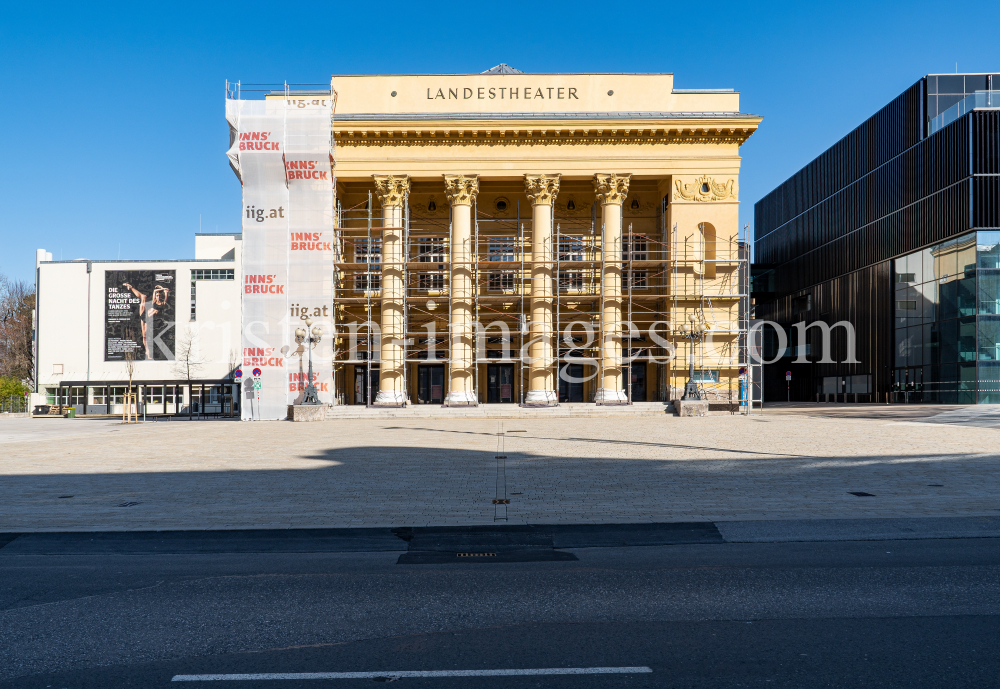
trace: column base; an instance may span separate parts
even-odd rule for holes
[[[400,391],[379,391],[372,406],[397,407],[401,407],[405,405],[406,401],[406,395]]]
[[[624,405],[628,404],[627,394],[622,390],[618,390],[609,388],[599,388],[596,393],[595,399],[595,403],[599,405]]]
[[[554,391],[546,390],[531,390],[527,392],[524,406],[537,407],[554,406],[558,405],[558,399],[557,395]]]
[[[453,406],[458,407],[478,406],[474,392],[462,391],[452,391],[448,393],[444,402],[444,406],[449,407]]]

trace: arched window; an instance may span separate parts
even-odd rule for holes
[[[704,262],[704,273],[706,278],[716,278],[716,265],[715,261],[718,257],[717,246],[717,234],[716,229],[711,223],[703,222],[699,224],[699,233],[702,246],[701,257]]]

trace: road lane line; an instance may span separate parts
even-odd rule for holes
[[[470,677],[556,675],[618,674],[651,673],[652,668],[645,666],[631,667],[552,668],[528,669],[445,670],[435,671],[403,671],[288,673],[226,674],[175,675],[171,681],[236,681],[336,679],[414,678],[455,677]]]

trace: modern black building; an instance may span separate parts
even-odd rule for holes
[[[764,367],[764,400],[832,401],[851,402],[893,401],[959,403],[1000,403],[1000,74],[927,75],[757,203],[755,209],[754,294],[756,318],[779,323],[792,337],[783,353],[772,328],[765,328],[765,359],[782,358]],[[793,324],[849,321],[856,331],[856,363],[847,363],[847,332],[842,326],[831,331],[833,363],[820,363],[821,331],[811,326],[804,352],[797,350]],[[803,353],[810,363],[791,363]]]

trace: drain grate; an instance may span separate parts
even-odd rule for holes
[[[62,495],[57,497],[60,499],[64,499],[71,498],[75,497],[72,495]]]
[[[117,507],[128,507],[135,506],[141,504],[141,503],[133,501],[128,501],[130,502],[126,502],[118,504]]]
[[[510,504],[510,499],[493,499],[491,504],[498,505],[506,505]]]
[[[485,553],[457,553],[456,556],[459,557],[496,557],[497,553],[493,552],[487,552]]]
[[[942,484],[928,484],[928,487],[944,487],[944,485]]]
[[[852,491],[848,493],[850,494],[859,497],[875,497],[875,495],[870,493],[864,492],[856,492]]]

